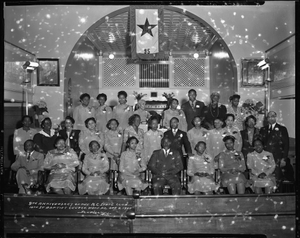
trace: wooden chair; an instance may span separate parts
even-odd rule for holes
[[[182,189],[186,191],[181,194],[187,194],[187,186],[190,178],[189,177],[187,174],[187,170],[183,170],[181,171],[180,172],[180,181]],[[152,187],[152,174],[150,170],[146,170],[146,179],[145,179],[148,184],[149,184],[149,188],[147,192],[144,192],[148,195],[149,195],[153,194]],[[163,192],[164,195],[171,195],[171,187],[168,185],[164,185]]]

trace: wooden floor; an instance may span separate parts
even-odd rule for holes
[[[137,196],[133,197],[123,196],[62,196],[54,195],[26,196],[10,194],[4,194],[4,223],[5,233],[8,238],[12,234],[35,234],[42,233],[46,234],[63,233],[86,234],[109,234],[113,233],[126,234],[165,234],[169,233],[176,234],[230,234],[263,235],[270,237],[288,238],[295,237],[295,194],[282,194],[262,195],[258,196],[253,194],[230,196],[232,195],[194,196],[190,195],[180,196]]]

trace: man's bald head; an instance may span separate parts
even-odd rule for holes
[[[273,124],[276,123],[277,115],[277,113],[273,111],[270,111],[267,115],[267,119],[269,123],[269,124]]]
[[[267,117],[272,116],[273,116],[277,117],[277,113],[274,111],[270,111],[267,115]]]

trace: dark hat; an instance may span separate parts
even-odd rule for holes
[[[235,94],[229,97],[230,102],[231,101],[236,98],[240,99],[240,95],[236,94]]]

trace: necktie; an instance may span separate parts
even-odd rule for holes
[[[69,148],[70,146],[70,139],[69,136],[70,138],[70,133],[68,131],[67,133],[67,137],[66,144]]]
[[[175,137],[176,133],[176,130],[173,129],[173,134]]]
[[[193,111],[195,108],[195,104],[196,103],[192,102],[192,107]]]
[[[28,153],[27,158],[26,157],[27,163],[30,159],[30,157],[31,153]]]
[[[272,125],[270,125],[269,128],[269,134],[272,130]]]
[[[164,149],[165,156],[166,158],[168,154],[166,149],[165,151]]]

